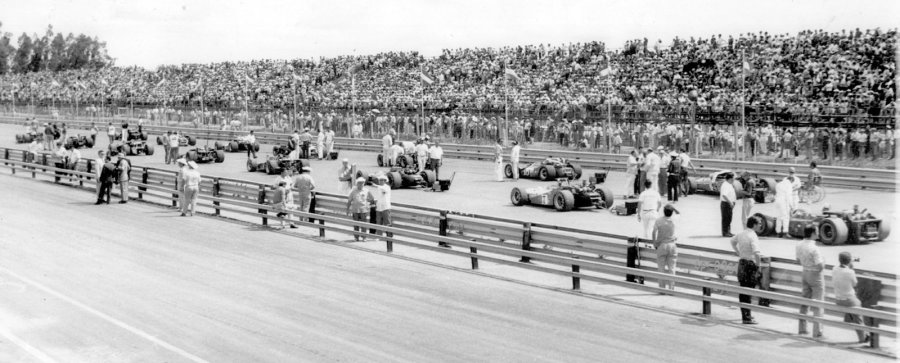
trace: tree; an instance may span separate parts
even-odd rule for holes
[[[13,71],[19,73],[25,73],[28,71],[33,51],[33,43],[30,37],[26,33],[22,33],[18,41],[18,50],[17,48],[13,60]]]
[[[6,74],[10,72],[10,66],[9,61],[11,57],[15,52],[15,48],[11,45],[11,34],[5,33],[0,32],[0,75]],[[2,22],[0,22],[0,29],[2,29]]]
[[[28,66],[28,71],[33,72],[39,72],[45,68],[44,62],[45,60],[46,44],[43,39],[38,37],[37,34],[33,34],[33,40],[31,59]]]
[[[53,71],[62,71],[66,69],[66,65],[67,53],[65,40],[61,34],[57,33],[50,44],[49,51],[50,56],[48,63],[48,70]]]

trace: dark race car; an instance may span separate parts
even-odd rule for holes
[[[148,137],[146,132],[140,131],[136,132],[128,132],[128,140],[124,141],[121,141],[121,134],[117,134],[117,139],[109,145],[109,150],[115,150],[124,153],[129,156],[136,155],[153,155],[154,151],[154,147],[147,142]]]
[[[306,166],[310,166],[308,159],[290,159],[289,156],[291,152],[287,146],[273,146],[273,153],[263,160],[248,158],[246,165],[248,171],[253,172],[260,171],[269,174],[278,174],[285,169],[291,169],[299,172],[302,167]]]
[[[189,150],[184,154],[179,156],[179,158],[184,158],[189,161],[194,161],[198,163],[209,163],[211,162],[220,163],[224,162],[225,154],[223,150],[216,150],[207,146],[200,146]]]
[[[403,168],[416,165],[416,158],[415,145],[413,142],[405,141],[400,143],[403,150],[390,164],[385,162],[384,157],[380,152],[376,157],[376,162],[379,167],[390,166],[397,166]]]
[[[249,143],[245,138],[237,138],[239,139],[234,139],[228,142],[215,141],[215,148],[218,150],[223,150],[226,152],[245,152],[252,148],[254,152],[258,152],[260,147],[258,142]]]
[[[855,206],[853,210],[835,211],[829,210],[826,206],[820,214],[814,214],[808,211],[801,209],[794,210],[791,214],[788,226],[788,236],[795,238],[803,238],[803,231],[808,225],[817,228],[819,239],[824,245],[841,245],[847,243],[856,244],[883,240],[889,236],[890,226],[887,221],[875,217],[866,210],[859,211]],[[757,213],[749,217],[758,221],[757,225],[754,229],[759,236],[775,236],[776,218],[759,213]]]
[[[44,135],[39,133],[31,132],[32,133],[16,134],[15,137],[15,141],[17,144],[26,143],[30,143],[34,140],[38,140],[37,141],[42,143]]]
[[[419,173],[416,168],[410,166],[405,168],[397,167],[390,168],[384,175],[388,178],[387,184],[393,189],[406,188],[415,188],[420,187],[431,188],[437,180],[434,171],[430,170],[425,170]],[[368,173],[361,171],[354,172],[355,178],[361,177],[366,179],[366,184],[369,185],[375,184],[376,178],[379,177],[379,173]]]
[[[719,194],[721,186],[728,176],[735,177],[733,185],[736,191],[741,190],[741,185],[738,177],[736,173],[730,170],[720,170],[711,173],[705,177],[689,177],[682,180],[682,188],[689,194],[701,193],[710,194]],[[756,184],[753,188],[753,197],[756,202],[761,203],[772,202],[774,199],[774,194],[776,183],[774,179],[768,178],[754,178]]]
[[[549,157],[546,159],[526,165],[525,167],[519,168],[519,178],[527,178],[538,179],[542,181],[553,180],[560,178],[566,178],[572,180],[581,178],[582,170],[580,165],[572,163],[565,158]],[[504,167],[504,173],[507,179],[513,177],[513,165],[508,163]]]
[[[577,208],[589,207],[602,208],[611,208],[614,202],[614,197],[611,190],[601,185],[596,185],[585,181],[573,183],[567,178],[559,178],[556,185],[527,188],[513,188],[510,195],[512,204],[518,206],[529,204],[543,206],[551,206],[558,211],[567,211]]]
[[[187,135],[179,135],[179,147],[194,146],[196,145],[196,140],[193,136]],[[167,142],[167,135],[158,135],[156,141],[158,145],[164,145],[164,142]]]
[[[91,138],[86,136],[77,135],[75,136],[71,136],[67,138],[64,145],[72,145],[75,149],[88,148],[92,148],[94,144]]]

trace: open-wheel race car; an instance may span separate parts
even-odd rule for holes
[[[196,138],[192,136],[188,135],[179,135],[179,147],[194,146],[196,145]],[[167,135],[159,135],[156,139],[157,145],[164,145],[165,142],[168,142]]]
[[[37,141],[42,143],[44,135],[40,133],[30,132],[31,133],[15,134],[15,141],[17,144],[26,143],[30,143],[34,140],[38,140]]]
[[[513,188],[510,195],[512,204],[518,206],[529,204],[544,206],[551,206],[558,211],[568,211],[576,208],[593,207],[600,209],[613,207],[614,196],[609,188],[584,181],[577,183],[565,178],[559,178],[556,185],[527,188]]]
[[[242,137],[240,138],[234,139],[228,142],[215,141],[215,148],[218,150],[223,150],[226,152],[243,152],[247,151],[251,149],[251,147],[254,152],[258,152],[260,147],[259,143],[257,142],[250,143],[246,138]]]
[[[253,172],[259,171],[268,174],[278,174],[285,169],[292,169],[298,171],[305,166],[310,166],[308,159],[291,159],[289,156],[291,152],[288,146],[278,145],[273,147],[273,153],[261,161],[257,159],[248,158],[246,165],[248,171]]]
[[[211,162],[220,163],[224,162],[225,154],[223,150],[216,150],[208,146],[200,146],[186,151],[184,155],[179,156],[180,158],[184,158],[189,161],[193,161],[199,163],[209,163]]]
[[[76,135],[68,137],[65,141],[64,145],[72,145],[75,149],[86,148],[92,148],[94,144],[92,139],[87,136]]]
[[[553,180],[560,178],[566,178],[572,180],[581,178],[582,172],[581,165],[575,164],[564,158],[554,157],[549,157],[543,160],[529,164],[524,167],[519,168],[519,178],[527,178],[538,179],[542,181]],[[513,165],[508,163],[504,167],[504,174],[506,178],[513,178]]]
[[[808,225],[817,228],[819,239],[824,245],[841,245],[847,243],[854,244],[877,241],[882,241],[890,235],[890,226],[887,221],[877,218],[865,210],[860,211],[855,206],[853,210],[835,211],[831,210],[825,207],[820,215],[801,209],[796,209],[791,214],[788,226],[788,236],[796,238],[803,238],[803,231]],[[775,236],[776,218],[758,213],[749,217],[758,221],[757,225],[754,229],[759,236]]]
[[[392,189],[407,188],[413,188],[422,187],[431,188],[437,180],[435,173],[431,170],[425,170],[419,173],[413,165],[406,167],[393,167],[384,173],[387,178],[387,183]],[[355,178],[361,177],[366,179],[366,185],[375,184],[378,173],[368,173],[358,170],[353,173]]]
[[[397,166],[403,168],[413,165],[416,165],[416,157],[415,146],[414,142],[404,141],[400,143],[403,150],[391,163],[387,163],[381,152],[376,157],[376,162],[379,167],[390,166]]]
[[[702,193],[711,194],[718,194],[722,184],[729,175],[735,177],[733,185],[736,191],[741,190],[741,185],[737,174],[730,170],[720,170],[711,173],[705,177],[693,177],[683,178],[682,183],[682,188],[688,194]],[[768,178],[754,178],[755,184],[752,197],[757,203],[764,203],[774,201],[776,183],[774,179]]]
[[[146,132],[140,131],[142,132],[128,132],[128,140],[124,141],[120,140],[122,135],[118,133],[118,138],[109,145],[109,150],[115,150],[124,153],[129,156],[134,155],[153,155],[155,147],[147,142],[148,137]]]

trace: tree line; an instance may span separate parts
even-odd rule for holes
[[[12,33],[4,32],[0,21],[0,75],[12,73],[23,73],[45,71],[60,71],[82,69],[97,69],[113,65],[114,59],[107,54],[106,43],[101,41],[96,37],[90,37],[84,34],[75,35],[71,32],[66,35],[54,32],[52,25],[48,25],[46,32],[41,36],[35,33],[30,36],[23,32],[14,43]]]

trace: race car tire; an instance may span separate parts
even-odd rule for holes
[[[511,203],[515,206],[520,206],[524,205],[527,201],[527,199],[522,191],[517,187],[516,187],[512,189],[510,196]]]
[[[256,166],[252,159],[247,158],[246,167],[248,172],[252,172],[256,171]]]
[[[574,196],[571,191],[565,190],[558,190],[552,197],[553,207],[558,211],[568,211],[573,209],[574,205]]]
[[[264,166],[264,170],[267,175],[270,175],[274,173],[274,171],[278,169],[276,164],[275,166],[275,161],[269,160],[268,162],[267,160]]]
[[[148,135],[147,132],[143,132],[143,130],[140,134],[140,137],[142,141],[146,141],[148,139]]]
[[[614,204],[614,194],[609,188],[600,186],[602,187],[597,187],[597,189],[600,193],[604,204],[607,209],[611,208]]]
[[[506,164],[504,167],[504,176],[507,178],[513,178],[513,172],[512,165],[510,164]]]
[[[755,233],[759,236],[769,236],[774,234],[775,229],[776,225],[776,221],[774,217],[768,216],[761,213],[755,213],[748,218],[753,219],[757,221],[757,222],[753,229]]]
[[[224,150],[224,145],[218,141],[217,141],[215,142],[214,143],[214,149],[217,150]]]
[[[132,155],[132,150],[130,146],[126,144],[122,144],[121,147],[121,151],[126,155]]]
[[[187,135],[186,138],[188,141],[188,145],[191,146],[195,146],[196,144],[196,138],[193,138],[195,137]]]
[[[421,175],[426,184],[427,187],[431,187],[434,183],[436,180],[436,176],[434,172],[435,171],[426,170],[421,172]]]
[[[259,143],[254,143],[253,145],[252,143],[253,150],[254,152],[258,152],[260,148],[260,147]]]
[[[399,172],[389,172],[387,175],[389,184],[392,190],[393,189],[398,189],[398,188],[402,187],[402,177]]]
[[[144,152],[146,153],[144,154],[149,156],[154,154],[154,148],[151,144],[147,143],[145,145]]]
[[[192,161],[196,162],[198,159],[198,155],[197,151],[193,150],[191,150],[186,153],[186,158],[188,161]]]
[[[84,142],[87,149],[88,148],[93,148],[94,144],[92,140],[89,138],[85,138]]]
[[[235,141],[230,141],[232,142],[229,142],[230,151],[235,152],[240,151],[240,145],[239,143]]]
[[[580,179],[580,178],[582,175],[582,169],[580,165],[576,164],[570,164],[573,170],[574,174],[574,179]]]
[[[404,168],[414,165],[414,162],[411,156],[407,155],[400,155],[402,156],[398,157],[397,163],[399,167]]]
[[[379,167],[383,167],[384,165],[383,155],[382,154],[378,154],[377,157],[377,164]]]
[[[550,173],[549,169],[545,167],[541,167],[538,172],[538,179],[542,181],[546,181],[550,179]]]
[[[15,135],[15,140],[17,144],[20,143],[24,143],[23,138],[24,140],[24,135],[18,134]]]
[[[684,189],[689,195],[691,194],[695,194],[696,192],[696,185],[694,181],[689,178],[684,181],[684,186],[683,184]]]
[[[884,219],[880,222],[879,226],[879,230],[878,241],[882,241],[886,239],[889,235],[891,230],[891,226],[888,220]]]
[[[163,145],[163,136],[159,135],[161,136],[157,136],[156,141],[157,145]]]
[[[225,158],[225,154],[223,150],[215,150],[216,155],[215,162],[216,163],[220,163],[224,162]]]
[[[833,217],[823,220],[819,226],[819,237],[822,243],[826,245],[841,245],[845,243],[848,237],[848,227],[842,219]]]
[[[305,167],[311,167],[311,165],[309,159],[301,159],[299,160],[300,164],[300,168]],[[299,169],[298,171],[300,171]]]

